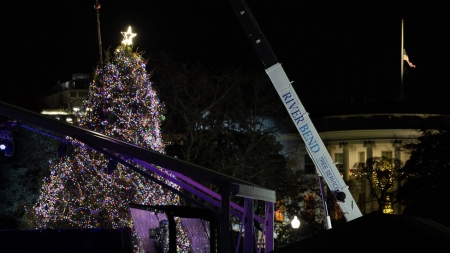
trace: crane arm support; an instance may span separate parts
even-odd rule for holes
[[[263,33],[250,10],[244,0],[229,0],[230,3],[246,33],[262,62],[265,68],[267,68],[277,63],[278,61]]]
[[[265,67],[266,72],[277,91],[290,116],[305,144],[306,148],[314,163],[319,174],[323,177],[329,188],[333,192],[342,211],[347,221],[349,221],[362,216],[362,215],[349,190],[327,150],[315,127],[310,120],[309,116],[292,86],[284,70],[275,55],[244,0],[229,0],[236,14]]]
[[[325,180],[329,188],[334,194],[341,209],[348,222],[362,215],[351,194],[348,187],[342,178],[336,166],[328,152],[324,144],[304,107],[298,97],[281,65],[278,63],[265,70],[271,80],[296,127],[305,144],[306,148],[314,163],[319,173]]]

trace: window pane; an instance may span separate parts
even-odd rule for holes
[[[382,156],[383,158],[392,159],[392,151],[382,151]]]
[[[86,98],[88,95],[88,93],[83,91],[79,91],[78,93],[78,97]]]
[[[336,152],[334,161],[336,165],[336,166],[340,171],[343,170],[343,153],[337,153]]]
[[[359,152],[359,163],[365,163],[366,162],[365,159],[365,152]]]

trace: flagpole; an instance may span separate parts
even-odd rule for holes
[[[402,100],[404,99],[403,82],[404,63],[404,20],[402,17],[401,32],[401,84],[400,99]]]
[[[99,66],[101,71],[103,71],[103,62],[102,49],[102,45],[100,29],[100,25],[99,10],[101,8],[101,4],[98,3],[98,0],[96,0],[96,2],[94,5],[94,9],[96,10],[97,24],[98,39],[99,45]]]

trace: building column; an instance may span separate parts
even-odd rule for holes
[[[371,212],[373,209],[373,205],[372,201],[368,201],[370,198],[371,200],[370,190],[371,192],[370,186],[368,182],[365,182],[365,202],[366,200],[365,208],[366,214]],[[366,161],[371,158],[373,158],[373,153],[374,141],[368,140],[369,141],[364,141],[364,147],[366,147]]]
[[[373,157],[373,149],[375,142],[370,140],[368,141],[364,141],[364,147],[366,147],[366,159],[374,158]]]
[[[393,144],[394,150],[394,158],[396,159],[401,160],[401,154],[402,140],[394,140]]]
[[[343,148],[343,178],[345,182],[348,182],[349,178],[349,146],[347,142],[339,142],[339,147],[342,148]]]
[[[394,150],[394,158],[396,159],[401,160],[401,154],[402,140],[394,140],[393,144]],[[393,205],[393,213],[396,214],[401,214],[401,207],[400,203],[396,202]],[[396,180],[395,179],[394,186],[394,190],[397,190],[400,186],[399,182]],[[401,168],[397,168],[395,169],[399,169]]]

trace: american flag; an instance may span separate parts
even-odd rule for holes
[[[414,68],[417,66],[415,65],[411,62],[410,63],[409,57],[406,52],[406,50],[403,50],[403,60],[407,62],[410,67]]]

